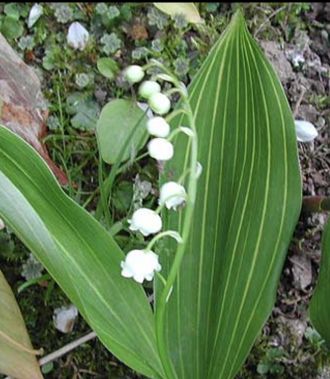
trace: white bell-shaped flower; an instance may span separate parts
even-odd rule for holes
[[[148,151],[150,156],[155,159],[161,161],[165,161],[169,160],[173,157],[174,153],[174,149],[172,143],[163,138],[154,138],[149,142],[148,147]]]
[[[160,193],[159,204],[161,205],[165,205],[169,209],[173,208],[176,211],[177,207],[184,203],[186,199],[186,193],[185,188],[181,185],[173,181],[171,181],[162,185],[160,189]]]
[[[296,129],[297,139],[300,142],[310,142],[314,140],[318,135],[318,133],[314,125],[311,123],[307,121],[301,120],[295,120],[295,125]]]
[[[136,282],[141,283],[145,280],[151,281],[153,279],[155,272],[159,272],[161,270],[161,266],[159,262],[158,257],[153,251],[135,250],[131,250],[126,256],[125,261],[121,261],[121,267],[122,269],[121,274],[123,277],[130,278],[132,277]]]
[[[146,99],[149,99],[153,94],[158,93],[161,91],[161,86],[156,81],[148,80],[143,82],[142,82],[139,88],[139,92],[138,90],[140,96]]]
[[[133,231],[140,231],[144,236],[148,236],[148,235],[157,233],[161,230],[162,226],[162,221],[159,215],[154,211],[150,209],[144,208],[140,208],[133,213],[132,217],[129,221],[130,225],[129,229]]]
[[[2,219],[0,217],[0,230],[3,230],[5,227],[5,225]]]
[[[162,93],[155,93],[149,97],[149,105],[152,110],[156,113],[160,115],[163,115],[169,112],[171,105],[170,99],[165,95]]]
[[[143,78],[145,74],[143,69],[141,66],[137,65],[132,65],[130,66],[129,66],[125,69],[124,74],[125,79],[131,84],[137,83],[140,82]]]
[[[38,4],[34,4],[30,10],[28,18],[28,27],[31,28],[38,20],[43,13],[43,9],[42,5]]]
[[[78,22],[73,22],[70,26],[68,31],[67,38],[67,43],[72,47],[77,50],[81,50],[82,51],[86,47],[89,37],[89,32]]]
[[[170,132],[170,127],[169,125],[163,117],[158,116],[152,118],[148,120],[147,125],[147,129],[149,133],[150,134],[157,137],[161,137],[164,138],[168,136]]]

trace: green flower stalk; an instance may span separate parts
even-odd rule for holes
[[[186,204],[182,237],[175,231],[164,231],[154,236],[145,250],[134,250],[128,253],[126,261],[122,263],[122,276],[131,277],[142,284],[144,279],[151,280],[156,272],[163,285],[155,310],[157,347],[167,378],[172,379],[177,378],[166,344],[164,323],[166,306],[170,296],[185,253],[185,243],[188,238],[192,220],[195,201],[198,176],[197,171],[198,164],[197,157],[198,145],[194,114],[191,108],[186,87],[160,62],[153,60],[143,67],[135,65],[129,66],[124,72],[125,79],[133,86],[144,78],[144,74],[148,68],[159,68],[161,72],[139,86],[139,95],[147,99],[151,110],[160,115],[150,119],[147,126],[149,134],[157,137],[150,140],[148,147],[149,156],[157,160],[163,162],[171,159],[174,154],[174,148],[171,141],[176,134],[182,132],[192,141],[189,145],[190,153],[190,167],[183,175],[189,175],[187,191],[180,183],[173,182],[164,183],[160,190],[159,206],[156,211],[141,208],[135,212],[130,223],[130,229],[142,232],[145,236],[157,233],[162,229],[162,222],[159,214],[164,206],[175,211],[179,205]],[[155,242],[166,236],[170,236],[176,239],[179,244],[169,275],[165,279],[159,272],[162,267],[156,261],[151,249]],[[185,126],[180,126],[170,133],[169,120],[181,113],[187,114],[189,127]],[[169,112],[171,107],[170,95],[175,93],[179,94],[182,101],[182,108],[174,111],[165,118],[161,117]],[[173,84],[173,88],[165,94],[161,92],[157,80],[162,80]],[[141,263],[147,259],[145,253],[153,257],[146,265],[147,271],[142,268]]]

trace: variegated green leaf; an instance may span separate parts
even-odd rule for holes
[[[170,355],[178,378],[228,379],[234,377],[246,358],[255,340],[271,311],[274,303],[277,285],[287,250],[301,208],[301,186],[294,124],[292,114],[280,83],[273,69],[247,30],[243,16],[238,12],[194,79],[189,90],[192,108],[195,114],[199,145],[198,159],[204,167],[198,183],[197,199],[186,253],[171,296],[167,304],[166,335]],[[178,179],[189,164],[189,144],[187,136],[181,135],[175,140],[175,157],[166,167],[166,174],[161,180]],[[183,210],[177,213],[167,211],[163,216],[167,218],[166,229],[182,229],[185,214]],[[160,251],[162,264],[167,271],[175,253],[175,244],[168,241]],[[188,120],[177,118],[172,126],[185,125]]]
[[[126,364],[137,371],[149,377],[161,376],[162,370],[156,346],[153,314],[142,286],[121,276],[120,262],[124,259],[124,254],[106,230],[90,215],[67,196],[62,190],[44,162],[36,152],[18,136],[0,125],[0,216],[43,264],[68,296],[108,349]]]

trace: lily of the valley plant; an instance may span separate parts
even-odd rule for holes
[[[144,66],[133,65],[124,69],[123,76],[130,84],[139,101],[146,101],[153,114],[149,118],[133,101],[117,98],[103,108],[96,132],[103,161],[113,164],[109,177],[100,185],[101,203],[111,234],[92,216],[65,195],[46,165],[26,142],[0,126],[0,216],[38,258],[79,310],[107,348],[124,363],[147,378],[182,379],[233,379],[241,367],[274,306],[276,290],[287,251],[302,206],[300,168],[297,153],[297,135],[300,142],[311,142],[317,135],[316,129],[308,123],[299,121],[295,123],[283,89],[273,69],[247,30],[242,14],[238,11],[187,89],[161,62],[151,61]],[[130,233],[138,236],[139,246],[133,245],[123,253],[112,235],[119,224],[113,224],[107,208],[111,194],[111,184],[121,164],[128,160],[131,152],[143,147],[160,170],[158,195],[153,208],[142,205],[120,224]],[[329,319],[330,310],[326,299],[330,291],[327,275],[330,265],[326,249],[321,268],[320,282],[312,303],[310,320],[326,341],[330,340]],[[119,149],[115,158],[104,147],[104,139],[109,138],[108,125],[127,125],[119,131],[113,150]],[[73,48],[83,48],[88,34],[77,26],[72,26],[67,39]],[[151,305],[143,286],[152,282],[154,299]],[[128,129],[125,141],[120,141],[119,132]],[[147,76],[150,68],[156,67],[158,73]],[[325,249],[329,245],[329,238],[325,238]]]

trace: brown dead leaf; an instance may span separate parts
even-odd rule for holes
[[[139,40],[144,40],[148,39],[148,33],[146,28],[143,24],[139,23],[134,23],[129,30],[129,35],[134,41]]]
[[[294,280],[293,284],[297,289],[304,290],[311,284],[312,280],[312,269],[311,262],[310,258],[305,255],[301,254],[296,254],[289,258],[289,259],[293,265],[292,270]]]
[[[19,379],[43,379],[36,356],[37,352],[33,350],[21,313],[14,296],[6,280],[0,270],[0,373]]]
[[[40,80],[31,68],[24,63],[10,46],[0,32],[0,122],[11,130],[19,135],[35,148],[42,157],[47,163],[62,185],[68,184],[67,176],[57,167],[51,159],[44,144],[40,141],[47,135],[46,124],[48,113],[45,101],[41,92]]]

